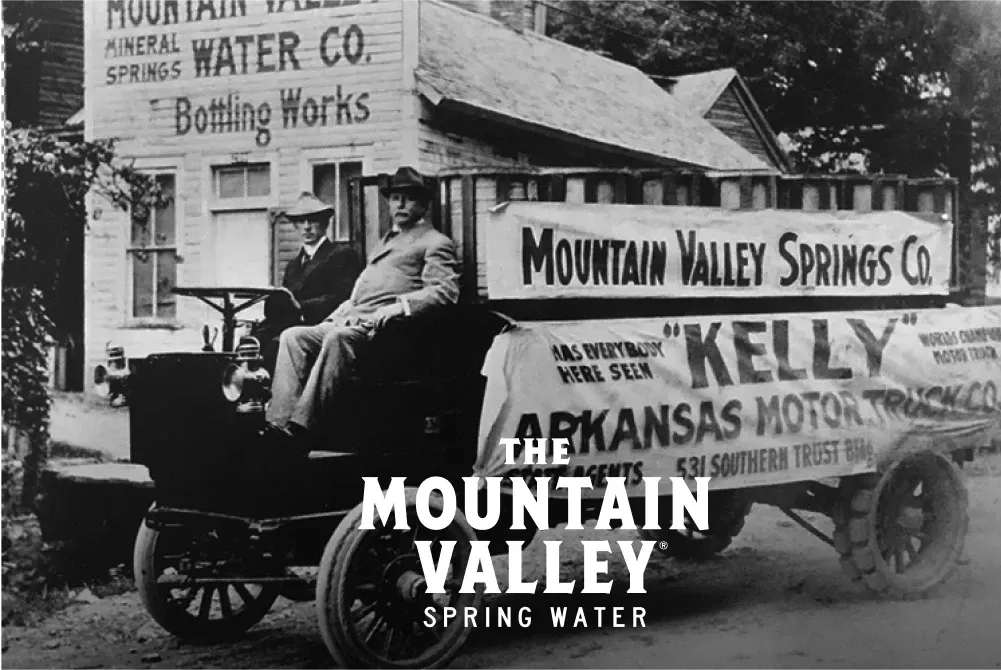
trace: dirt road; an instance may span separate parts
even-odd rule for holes
[[[655,557],[647,570],[645,596],[626,596],[627,573],[621,561],[611,564],[616,581],[612,596],[551,599],[499,595],[490,604],[534,607],[531,629],[480,629],[452,667],[606,667],[822,667],[1001,668],[1001,633],[997,622],[1001,598],[1001,471],[969,479],[971,523],[967,547],[969,562],[932,596],[915,602],[876,599],[848,581],[839,569],[834,551],[799,529],[770,507],[756,506],[742,535],[722,557],[698,567]],[[3,666],[9,668],[273,667],[328,668],[332,663],[321,641],[312,604],[295,604],[282,600],[264,621],[235,643],[211,646],[184,644],[163,634],[148,618],[134,593],[71,607],[36,629],[5,629]],[[549,605],[640,605],[647,610],[646,628],[553,628],[548,613]],[[532,547],[538,555],[526,561],[526,580],[542,577],[542,542],[537,538]],[[581,578],[580,551],[564,564],[565,579]],[[543,534],[564,541],[596,536],[594,530]],[[608,539],[629,539],[631,534],[620,531]]]
[[[50,419],[50,432],[53,443],[57,445],[68,445],[75,450],[104,455],[107,460],[129,460],[129,413],[127,408],[111,408],[106,401],[73,393],[54,393]]]

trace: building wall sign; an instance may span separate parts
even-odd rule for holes
[[[270,147],[278,132],[316,132],[370,123],[378,115],[378,83],[385,83],[392,67],[397,80],[400,51],[400,3],[383,0],[270,1],[234,0],[111,0],[88,4],[90,24],[89,58],[100,65],[89,67],[91,99],[100,99],[98,114],[108,120],[97,131],[117,126],[116,113],[149,126],[149,131],[184,141],[202,142],[207,137],[245,138],[246,149]],[[390,99],[383,99],[382,109],[393,111]],[[119,111],[103,107],[120,99]]]

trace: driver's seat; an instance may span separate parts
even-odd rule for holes
[[[391,453],[404,449],[435,446],[450,450],[468,437],[474,445],[485,380],[480,373],[484,357],[494,338],[508,323],[503,318],[481,306],[469,305],[451,305],[414,318],[391,322],[374,337],[370,345],[359,358],[337,406],[330,409],[320,422],[321,448],[333,451],[355,451]]]

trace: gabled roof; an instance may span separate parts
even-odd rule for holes
[[[752,154],[700,116],[693,113],[638,69],[532,32],[519,33],[486,16],[433,0],[420,2],[419,64],[415,72],[419,92],[433,105],[520,127],[529,131],[578,140],[596,147],[661,163],[681,164],[713,171],[776,174],[777,170]]]
[[[735,87],[737,94],[752,124],[765,145],[772,159],[786,171],[791,171],[791,164],[789,158],[743,79],[734,68],[725,68],[716,70],[675,76],[676,83],[671,87],[671,93],[678,101],[701,117],[705,117],[728,88]]]
[[[676,99],[701,117],[706,115],[734,78],[739,76],[736,70],[730,67],[718,70],[675,76],[676,83],[671,87],[671,93]]]

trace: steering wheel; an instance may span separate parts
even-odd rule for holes
[[[284,295],[295,303],[295,298],[289,290],[283,287],[202,287],[173,287],[172,292],[177,295],[197,298],[217,311],[221,313],[223,322],[222,333],[222,351],[230,352],[234,350],[234,340],[237,323],[236,315],[250,307],[274,295]],[[244,302],[237,303],[240,299]]]

